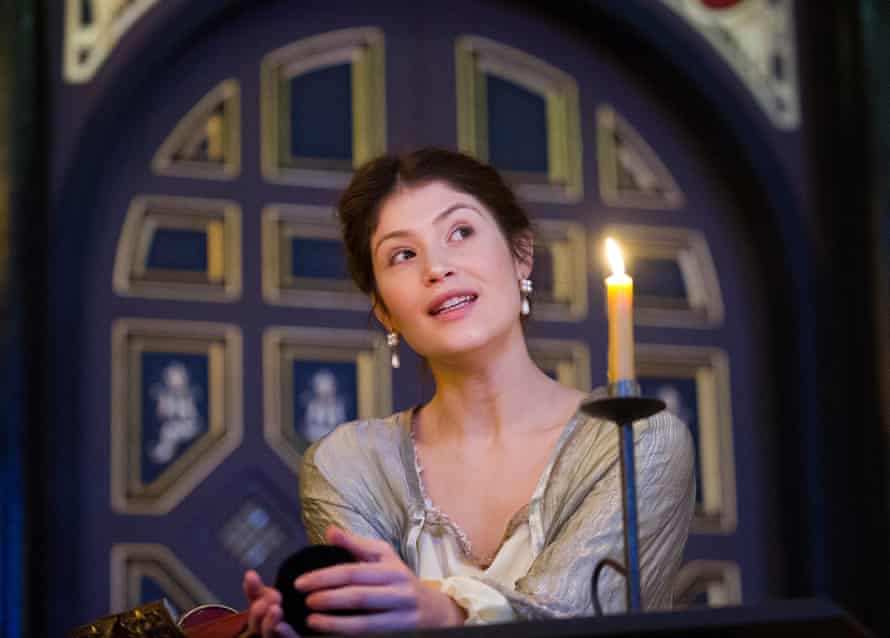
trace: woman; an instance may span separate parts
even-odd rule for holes
[[[385,419],[360,420],[340,426],[306,451],[300,478],[303,519],[311,542],[336,544],[350,550],[360,562],[311,572],[296,580],[295,587],[308,593],[309,625],[322,632],[352,633],[591,614],[590,576],[597,561],[606,556],[622,561],[622,518],[616,426],[584,416],[577,408],[586,395],[553,381],[530,360],[521,321],[528,312],[534,241],[529,218],[496,171],[469,157],[444,150],[426,149],[401,157],[385,156],[361,167],[340,200],[339,214],[351,272],[359,288],[368,294],[396,358],[400,339],[426,359],[436,383],[431,402]],[[694,500],[693,455],[690,435],[679,421],[664,412],[635,427],[644,605],[651,609],[671,606],[671,586],[685,543]],[[265,637],[295,635],[282,619],[279,594],[248,571],[243,584],[250,603],[250,628]],[[606,569],[597,590],[605,610],[624,609],[624,580]],[[353,608],[369,610],[367,615],[335,616],[326,611]]]

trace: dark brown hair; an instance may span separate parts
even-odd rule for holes
[[[341,197],[337,208],[350,273],[359,290],[374,296],[375,303],[382,303],[374,276],[370,241],[379,221],[380,210],[385,200],[400,187],[421,186],[434,181],[444,182],[456,190],[472,195],[491,212],[515,257],[521,261],[527,261],[531,255],[531,240],[533,229],[529,216],[519,203],[514,193],[495,169],[469,156],[449,150],[436,148],[426,148],[402,155],[385,155],[370,161],[359,168]]]

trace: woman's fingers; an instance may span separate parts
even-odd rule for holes
[[[320,589],[339,587],[346,585],[386,585],[406,580],[407,576],[403,571],[400,564],[362,563],[345,563],[330,567],[314,570],[303,575],[296,579],[295,586],[299,591],[308,592]]]
[[[418,627],[419,613],[416,609],[398,610],[358,616],[335,616],[315,613],[308,615],[307,624],[314,629],[328,633],[345,634],[357,634],[375,631],[387,631],[414,628]]]
[[[262,623],[269,607],[271,603],[261,598],[251,604],[248,609],[248,620],[247,624],[250,634],[255,634],[260,632]]]
[[[277,628],[279,623],[281,623],[283,616],[281,609],[278,605],[272,604],[264,611],[259,627],[260,634],[264,638],[278,638]]]
[[[307,606],[314,610],[360,609],[377,610],[385,610],[406,609],[416,606],[416,598],[406,587],[380,586],[350,586],[333,589],[325,589],[311,593],[306,599]]]
[[[280,606],[276,604],[269,607],[260,627],[260,630],[262,638],[299,638],[291,626],[283,621],[283,612]]]
[[[270,608],[277,606],[280,608],[281,598],[281,594],[275,589],[267,587],[261,587],[260,594],[254,597],[251,602],[248,609],[248,627],[251,632],[256,633],[261,633],[263,625],[267,618]]]
[[[326,538],[329,544],[339,546],[349,551],[358,561],[376,562],[395,554],[390,545],[380,540],[366,538],[352,533],[332,525],[326,530]]]
[[[243,590],[248,601],[251,602],[263,595],[264,585],[258,573],[253,570],[248,570],[245,574],[242,582]]]

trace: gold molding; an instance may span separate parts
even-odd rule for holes
[[[661,0],[699,33],[717,52],[747,88],[775,126],[783,130],[796,130],[801,120],[798,80],[794,6],[793,0],[747,0],[729,8],[709,9],[699,0]],[[776,73],[778,59],[782,73]]]
[[[556,373],[556,380],[562,384],[587,393],[591,392],[590,354],[588,345],[581,341],[546,339],[537,339],[533,338],[528,340],[528,347],[530,355],[537,365],[543,369],[553,369]]]
[[[270,204],[262,210],[262,289],[264,301],[271,304],[303,307],[366,311],[370,310],[370,303],[367,297],[357,289],[351,279],[333,280],[323,278],[293,277],[289,267],[292,257],[289,250],[285,250],[284,240],[300,237],[342,241],[339,227],[330,208],[317,206],[280,204]]]
[[[240,89],[237,79],[230,78],[219,84],[198,101],[177,124],[158,149],[152,160],[152,170],[159,175],[226,180],[232,180],[241,174],[241,140]],[[210,135],[208,119],[221,104],[223,105],[222,121],[215,126],[221,139],[214,144],[222,158],[220,163],[173,159],[175,154],[181,147],[197,145],[205,135]]]
[[[376,27],[358,27],[328,32],[297,41],[273,51],[263,58],[261,65],[261,165],[263,177],[270,182],[325,188],[343,188],[351,178],[354,169],[386,151],[386,115],[385,48],[383,31]],[[285,98],[280,91],[282,74],[289,78],[327,67],[346,63],[351,64],[353,137],[351,166],[342,165],[338,162],[314,161],[307,157],[301,166],[301,158],[294,158],[296,166],[281,165],[281,112]]]
[[[357,414],[359,419],[388,416],[392,409],[392,374],[389,351],[381,335],[371,331],[366,331],[308,327],[274,327],[267,328],[263,335],[264,405],[264,437],[267,443],[298,476],[305,442],[298,440],[294,433],[292,383],[289,365],[299,357],[336,362],[354,362],[356,366]]]
[[[715,328],[724,322],[724,305],[718,276],[705,235],[698,230],[683,228],[636,225],[609,225],[602,230],[601,237],[612,236],[621,244],[628,270],[632,276],[634,258],[640,257],[645,258],[670,259],[677,262],[683,278],[688,307],[680,308],[660,302],[660,297],[636,295],[634,302],[634,321],[636,325],[678,328]],[[605,265],[601,259],[593,267],[604,272]],[[601,251],[591,250],[591,254],[602,255]]]
[[[708,607],[714,607],[742,605],[741,569],[737,563],[730,561],[704,560],[693,560],[681,567],[674,581],[675,603],[678,607],[689,607],[697,594],[705,592],[707,596]]]
[[[241,254],[241,210],[236,203],[226,200],[161,196],[137,196],[131,201],[118,241],[112,280],[113,289],[118,295],[191,301],[230,302],[239,299],[242,293]],[[202,274],[188,270],[148,269],[147,261],[154,233],[157,228],[173,228],[205,231],[208,238],[207,271]]]
[[[677,209],[685,205],[685,196],[668,168],[642,136],[610,105],[603,104],[598,106],[596,111],[597,133],[597,163],[599,179],[600,196],[604,203],[610,206],[647,209]],[[639,154],[638,158],[654,176],[663,189],[663,193],[653,194],[638,192],[623,192],[619,187],[619,180],[617,166],[621,159],[613,138],[617,132],[626,137],[629,146]]]
[[[208,476],[240,445],[243,435],[242,380],[242,339],[239,327],[231,324],[129,318],[116,320],[112,325],[111,393],[111,509],[124,514],[163,515],[175,507]],[[141,477],[141,447],[133,444],[141,439],[141,353],[154,351],[206,354],[208,358],[208,399],[209,413],[206,418],[208,431],[195,439],[181,456],[174,461],[152,483],[144,484]]]
[[[554,202],[577,202],[583,198],[583,171],[580,109],[577,83],[571,75],[545,62],[522,51],[480,36],[466,35],[457,38],[455,47],[458,149],[483,161],[488,161],[487,100],[485,74],[494,75],[544,97],[547,111],[548,174],[539,176],[534,174],[503,171],[516,185],[517,194],[531,201]]]
[[[218,598],[182,563],[168,547],[160,544],[118,543],[112,546],[110,556],[110,609],[114,614],[143,604],[140,598],[142,577],[148,577],[158,583],[181,613],[201,604],[218,602]]]
[[[737,511],[729,359],[724,351],[717,348],[637,343],[634,350],[638,378],[650,376],[659,377],[693,379],[696,385],[699,443],[698,456],[702,490],[701,503],[697,504],[691,527],[692,534],[729,534],[735,531],[737,524]]]
[[[92,21],[88,23],[82,19],[82,5],[85,0],[66,0],[65,9],[65,21],[63,75],[66,82],[74,84],[82,84],[90,81],[127,31],[135,24],[153,7],[158,4],[160,0],[88,0],[93,16]]]
[[[535,242],[537,246],[546,246],[551,258],[553,273],[552,289],[547,290],[538,282],[536,289],[538,294],[532,296],[532,315],[535,320],[577,322],[587,318],[588,308],[587,233],[584,226],[576,222],[548,219],[540,219],[535,222],[537,232]],[[546,290],[547,298],[542,298],[541,292]]]

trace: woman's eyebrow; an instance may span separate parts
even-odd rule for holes
[[[450,206],[435,216],[432,224],[437,224],[459,209],[468,209],[473,211],[480,215],[482,214],[477,208],[469,204],[459,202]],[[374,249],[374,254],[384,241],[395,237],[408,236],[412,235],[414,231],[406,230],[397,230],[384,234],[377,242]]]

